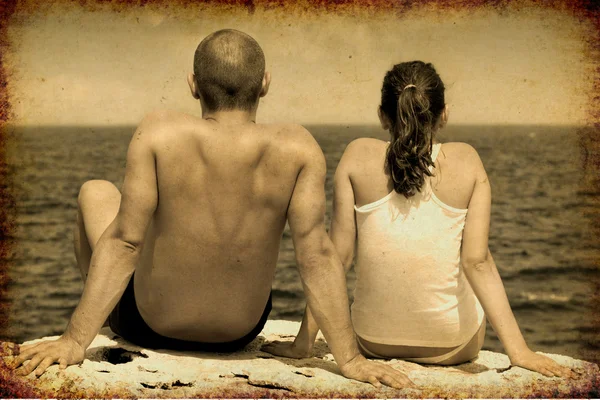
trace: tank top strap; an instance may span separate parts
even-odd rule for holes
[[[432,162],[435,163],[436,160],[441,148],[442,143],[435,143],[437,144],[433,144],[432,148],[431,157]],[[429,169],[430,173],[431,171],[432,173],[434,166],[430,166]]]

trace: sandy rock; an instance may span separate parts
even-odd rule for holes
[[[506,355],[483,350],[475,361],[452,367],[433,367],[397,360],[385,361],[390,365],[406,373],[422,390],[396,390],[389,388],[376,389],[369,384],[351,381],[342,377],[321,335],[312,358],[297,360],[276,357],[260,351],[261,345],[268,340],[292,340],[300,325],[295,322],[273,320],[268,322],[260,336],[242,351],[232,354],[222,354],[144,349],[123,340],[105,327],[89,347],[86,360],[80,365],[70,366],[61,372],[55,364],[40,378],[16,376],[4,367],[1,379],[7,384],[20,387],[20,393],[45,397],[134,397],[138,398],[223,397],[243,398],[274,397],[340,397],[349,398],[450,397],[454,398],[475,397],[499,398],[508,397],[600,397],[599,367],[595,364],[555,354],[545,354],[561,364],[572,368],[580,374],[575,380],[551,378],[516,367],[511,367]],[[10,364],[12,348],[9,344],[3,344],[3,361]],[[31,388],[37,392],[24,392],[20,385]]]

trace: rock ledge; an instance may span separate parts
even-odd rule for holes
[[[314,356],[308,359],[294,360],[276,357],[260,351],[261,345],[267,340],[292,340],[300,325],[295,322],[270,320],[262,332],[244,351],[232,354],[218,354],[144,349],[125,341],[105,327],[87,350],[87,358],[81,365],[71,366],[61,372],[55,364],[37,380],[31,377],[18,377],[3,366],[0,381],[14,388],[11,392],[4,389],[3,397],[15,397],[21,394],[30,397],[115,397],[151,398],[212,397],[231,398],[300,398],[398,398],[449,397],[453,398],[558,397],[600,397],[599,365],[560,355],[546,354],[561,364],[575,369],[580,375],[574,380],[551,378],[516,367],[511,367],[506,355],[483,350],[475,361],[452,367],[433,367],[397,360],[385,362],[407,374],[422,390],[396,390],[389,388],[376,389],[371,385],[348,380],[342,377],[322,337],[315,346]],[[5,345],[3,361],[9,364],[12,357],[9,346]]]

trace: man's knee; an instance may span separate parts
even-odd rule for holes
[[[91,201],[94,202],[102,202],[120,197],[120,193],[114,184],[105,180],[91,180],[86,182],[81,186],[78,197],[78,204],[80,209]]]

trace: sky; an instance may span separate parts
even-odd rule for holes
[[[378,12],[335,13],[329,12],[297,13],[258,7],[252,15],[245,9],[231,8],[227,12],[209,7],[161,10],[157,7],[136,8],[118,13],[101,7],[93,11],[75,6],[48,5],[35,11],[17,13],[9,23],[8,36],[11,50],[5,55],[10,72],[9,92],[15,124],[24,125],[118,125],[138,123],[147,112],[161,107],[200,115],[200,104],[191,97],[185,78],[191,70],[194,51],[200,40],[213,31],[224,28],[239,29],[253,36],[263,48],[272,78],[270,93],[260,102],[258,122],[290,122],[306,124],[376,124],[383,75],[396,63],[417,59],[433,63],[445,84],[451,124],[580,124],[586,120],[591,83],[587,78],[592,64],[587,57],[584,38],[593,27],[566,12],[535,8],[506,9],[502,11],[440,11],[416,8],[404,13]]]

